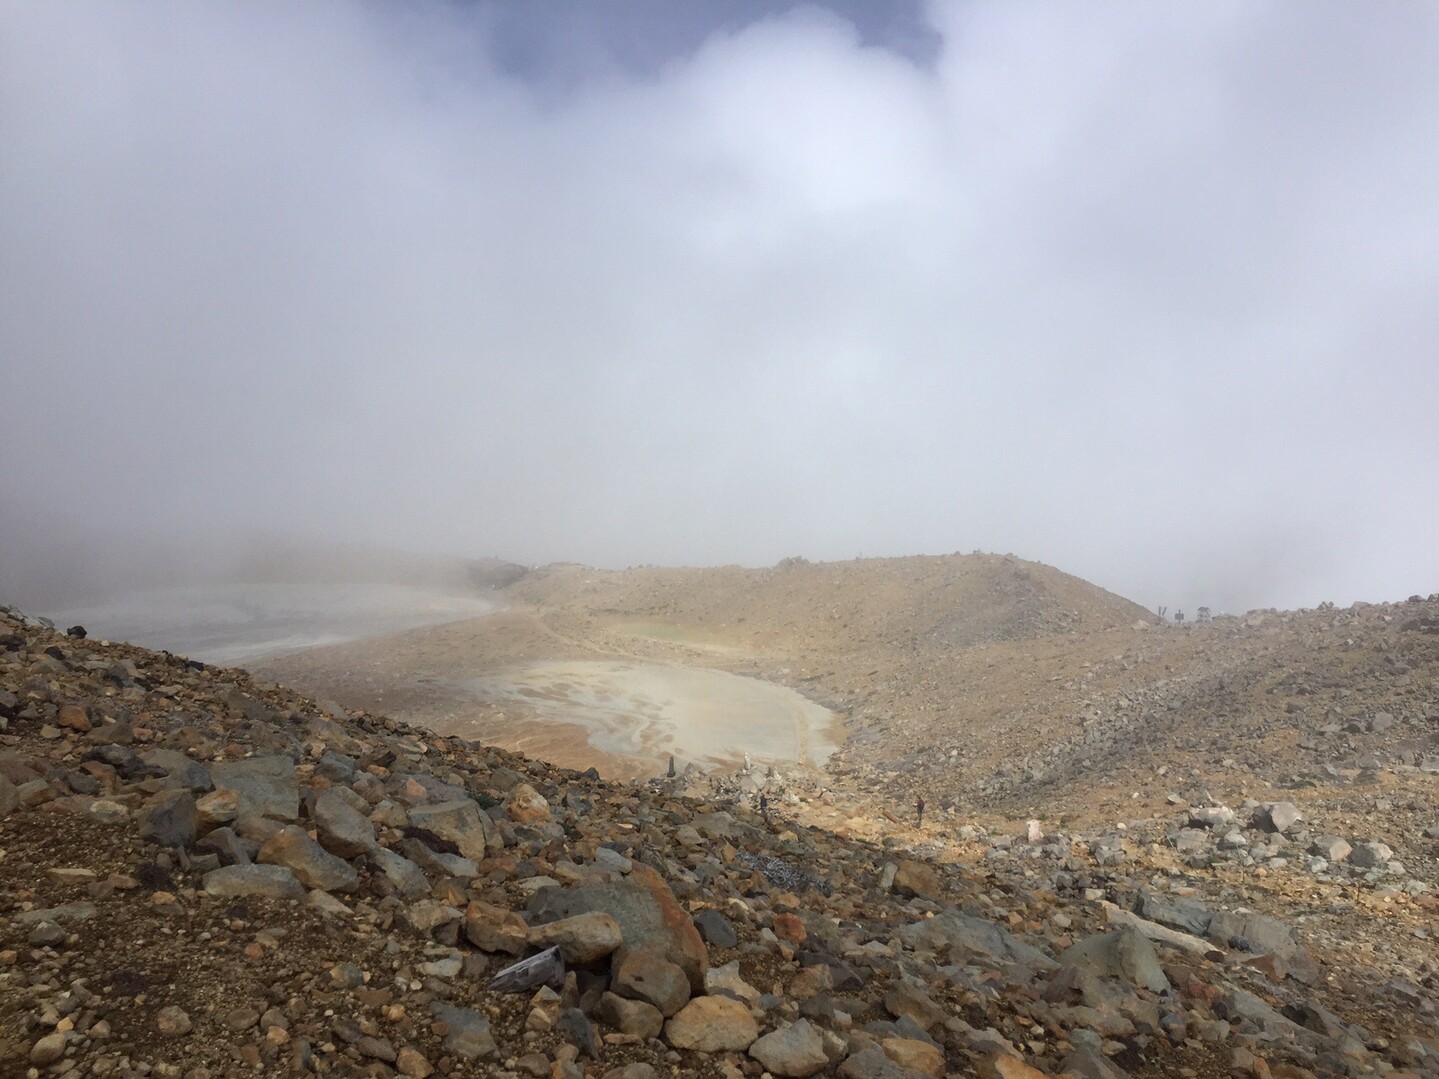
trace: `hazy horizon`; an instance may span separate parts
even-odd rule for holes
[[[1439,324],[1432,301],[1439,278],[1439,11],[1428,6],[1246,1],[1189,7],[978,2],[833,2],[352,3],[319,5],[13,4],[0,7],[0,385],[6,406],[0,461],[0,596],[113,589],[142,564],[183,579],[260,534],[305,547],[344,543],[433,556],[624,566],[754,564],[980,550],[1044,562],[1150,607],[1227,610],[1389,600],[1439,591]]]

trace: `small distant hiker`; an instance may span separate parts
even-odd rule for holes
[[[767,795],[761,794],[759,801],[760,812],[764,821],[768,822],[768,800]]]
[[[915,806],[917,815],[916,818],[916,828],[922,827],[922,820],[925,807],[925,802],[922,795],[917,795]]]

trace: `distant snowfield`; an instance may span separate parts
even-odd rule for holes
[[[313,585],[259,584],[194,587],[140,592],[113,599],[101,605],[43,612],[61,628],[82,624],[90,636],[172,651],[207,662],[231,665],[310,647],[384,635],[491,614],[502,605],[482,598],[417,587],[392,585]]]

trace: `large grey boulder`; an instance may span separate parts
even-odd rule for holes
[[[1203,828],[1182,828],[1176,834],[1174,840],[1175,850],[1181,854],[1202,854],[1210,850],[1211,840],[1211,833]]]
[[[608,913],[619,926],[628,947],[650,947],[683,970],[694,992],[702,992],[708,961],[708,952],[688,913],[680,905],[663,879],[647,866],[636,862],[629,877],[620,881],[594,883],[563,888],[557,887],[543,888],[535,893],[527,907],[529,925],[536,926],[591,912]]]
[[[352,858],[375,849],[377,845],[374,828],[370,821],[352,805],[336,787],[324,791],[316,798],[313,814],[318,840],[325,849],[342,858]]]
[[[274,710],[264,701],[246,694],[234,683],[224,683],[215,688],[215,698],[229,709],[255,723],[268,724],[274,721]]]
[[[217,791],[234,791],[238,797],[237,816],[253,814],[285,821],[298,820],[300,803],[299,786],[294,764],[288,756],[275,755],[236,761],[215,763],[210,768],[210,775]]]
[[[316,764],[314,774],[334,782],[347,783],[354,777],[357,770],[357,764],[356,760],[344,754],[338,753],[332,750],[326,750]]]
[[[467,1061],[494,1055],[497,1051],[497,1045],[492,1035],[488,1020],[477,1011],[455,1007],[438,1002],[433,1005],[433,1014],[436,1021],[444,1026],[442,1033],[444,1049]]]
[[[1106,976],[1116,977],[1154,992],[1164,992],[1170,988],[1170,984],[1160,964],[1153,945],[1137,928],[1127,926],[1118,930],[1089,937],[1075,944],[1060,956],[1060,962]]]
[[[205,793],[215,788],[209,769],[183,752],[161,748],[147,750],[140,754],[142,762],[164,772],[166,785],[181,787],[199,793]]]
[[[22,926],[30,926],[46,923],[66,924],[89,921],[98,915],[98,909],[90,902],[76,902],[53,907],[22,911],[13,915],[13,921]]]
[[[1227,946],[1238,946],[1248,951],[1260,954],[1272,954],[1284,960],[1292,957],[1299,949],[1293,928],[1277,919],[1250,911],[1240,912],[1219,911],[1214,914],[1207,931],[1208,940]]]
[[[899,929],[899,936],[912,946],[936,952],[948,951],[953,962],[966,962],[971,956],[1001,964],[1017,964],[1036,970],[1051,970],[1057,966],[1055,960],[1038,949],[1024,943],[1005,930],[986,919],[967,915],[951,910]]]
[[[288,867],[305,886],[329,892],[354,890],[360,884],[356,870],[345,861],[328,852],[298,826],[285,826],[263,844],[257,857],[260,863]]]
[[[490,854],[499,854],[503,849],[503,842],[493,821],[473,800],[467,798],[416,806],[409,810],[410,833],[434,845],[451,846],[464,858],[477,862],[481,861]]]
[[[1324,835],[1315,839],[1310,846],[1311,853],[1325,859],[1332,864],[1337,864],[1350,857],[1353,848],[1350,843],[1341,837],[1330,835]]]
[[[718,910],[711,908],[706,908],[696,913],[693,919],[694,924],[707,944],[720,948],[731,948],[737,945],[738,937],[730,921]]]
[[[1286,833],[1303,819],[1301,811],[1291,802],[1283,801],[1263,805],[1255,810],[1252,820],[1254,827],[1273,833]]]
[[[1393,850],[1386,844],[1376,841],[1361,841],[1354,845],[1352,852],[1349,857],[1349,863],[1359,868],[1367,869],[1384,867],[1394,856]]]
[[[597,1059],[603,1054],[603,1042],[589,1017],[577,1007],[562,1009],[555,1021],[552,1031],[564,1041],[592,1059]]]
[[[1237,1025],[1240,1020],[1246,1021],[1263,1031],[1271,1039],[1283,1038],[1313,1044],[1318,1040],[1315,1034],[1289,1019],[1251,992],[1236,988],[1215,1004],[1215,1013]]]
[[[839,1067],[838,1074],[842,1079],[931,1079],[925,1073],[898,1063],[890,1059],[879,1045],[872,1045],[848,1057]]]
[[[1133,912],[1143,918],[1197,936],[1204,936],[1215,913],[1201,901],[1187,898],[1168,898],[1146,890],[1141,892],[1135,902]]]
[[[413,899],[427,894],[430,889],[428,879],[422,870],[413,862],[403,856],[382,847],[378,847],[369,853],[371,862],[395,889],[402,898]]]
[[[949,1017],[948,1012],[933,1000],[922,987],[907,981],[896,981],[885,996],[883,1002],[886,1010],[897,1019],[907,1017],[923,1030],[929,1030]]]
[[[757,1060],[773,1075],[785,1077],[808,1077],[824,1069],[829,1063],[821,1033],[806,1018],[761,1037],[750,1046],[749,1054]]]
[[[1092,1046],[1081,1045],[1067,1056],[1062,1065],[1066,1073],[1071,1073],[1079,1079],[1129,1079],[1129,1073],[1116,1066],[1097,1049]]]
[[[252,854],[258,853],[259,844],[243,840],[231,829],[227,827],[215,828],[207,834],[196,844],[197,848],[218,854],[223,864],[250,864],[253,860]]]
[[[1190,808],[1188,822],[1191,827],[1215,830],[1226,829],[1236,822],[1236,815],[1232,809],[1226,806],[1202,806]]]
[[[197,832],[197,813],[195,799],[190,790],[182,788],[163,792],[141,809],[138,815],[139,831],[142,838],[163,846],[176,847],[185,847],[194,842]]]

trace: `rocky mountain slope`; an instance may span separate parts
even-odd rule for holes
[[[767,570],[640,568],[616,573],[577,566],[544,567],[500,593],[511,609],[492,618],[295,655],[264,664],[266,674],[353,705],[385,708],[431,726],[472,718],[476,727],[521,745],[527,717],[489,707],[452,687],[464,677],[518,662],[606,658],[710,667],[784,683],[840,714],[846,743],[828,767],[830,785],[908,805],[919,793],[944,810],[1022,819],[1039,814],[1084,822],[1167,811],[1170,794],[1242,798],[1366,769],[1376,753],[1400,768],[1424,769],[1434,754],[1437,638],[1417,626],[1436,612],[1434,600],[1298,612],[1264,612],[1168,628],[1137,606],[1049,567],[994,554],[814,564],[793,559]]]
[[[572,565],[542,567],[508,590],[508,597],[523,605],[645,620],[697,632],[717,632],[735,646],[823,649],[837,653],[884,649],[903,651],[929,647],[957,648],[990,641],[1027,639],[1047,634],[1125,626],[1154,617],[1138,605],[1048,566],[1003,555],[959,554],[814,563],[794,557],[769,568],[680,568],[644,567],[617,572]]]
[[[1019,837],[968,826],[894,831],[876,844],[804,823],[835,806],[833,791],[754,776],[712,782],[700,799],[690,777],[622,785],[299,695],[241,672],[63,634],[8,610],[0,615],[0,1072],[38,1076],[455,1075],[628,1079],[662,1076],[1026,1077],[1439,1075],[1430,897],[1391,851],[1355,844],[1348,854],[1284,801],[1220,807],[1184,788],[1165,817],[1117,821],[1109,830],[1057,832],[1038,820]],[[1360,751],[1412,723],[1409,714],[1350,716],[1342,686],[1315,675],[1283,684],[1317,707],[1336,694],[1343,713],[1313,737]],[[1427,653],[1395,639],[1412,684],[1428,679]],[[1325,869],[1275,865],[1298,846],[1326,850]],[[1427,633],[1433,609],[1417,606],[1393,633]],[[1395,667],[1364,662],[1354,679],[1394,679]],[[1107,691],[1103,672],[1082,687],[1092,700]],[[756,789],[772,795],[769,816],[751,802]],[[1372,768],[1388,789],[1396,760]]]
[[[537,744],[532,715],[488,706],[464,686],[468,680],[508,666],[555,660],[616,660],[707,667],[783,683],[844,714],[859,761],[872,766],[886,759],[867,750],[871,746],[924,755],[932,739],[907,740],[932,720],[948,723],[959,738],[983,731],[1007,715],[1014,696],[980,683],[968,668],[1003,653],[1034,665],[1055,642],[1092,641],[1156,621],[1139,606],[1053,568],[1004,556],[975,554],[815,564],[792,558],[771,569],[642,567],[618,572],[573,565],[544,566],[498,594],[510,609],[499,616],[371,641],[318,649],[265,661],[259,667],[268,676],[353,706],[384,709],[437,729],[481,729],[500,744],[556,753],[564,746]],[[1023,690],[1047,701],[1053,686],[1041,679]],[[619,762],[598,760],[608,774],[625,773]]]

